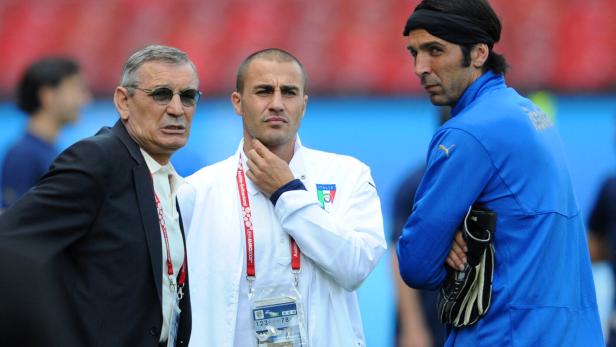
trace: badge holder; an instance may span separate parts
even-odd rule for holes
[[[301,302],[301,297],[297,287],[290,284],[258,288],[258,287],[252,289],[249,296],[251,308],[253,327],[257,343],[257,347],[308,347],[303,308]]]

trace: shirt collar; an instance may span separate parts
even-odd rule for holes
[[[140,149],[140,150],[145,160],[147,166],[151,174],[157,173],[157,172],[163,168],[163,166],[151,157],[146,151],[141,148]]]
[[[40,137],[29,131],[26,131],[25,136],[26,137],[35,142],[43,146],[55,149],[54,144],[51,142],[49,142],[41,137]]]
[[[289,164],[289,166],[295,178],[299,178],[303,180],[305,177],[305,168],[303,154],[303,147],[300,140],[299,135],[296,135],[296,138],[293,156]],[[242,139],[239,145],[235,155],[236,161],[235,159],[236,164],[241,153],[242,165],[245,173],[249,169],[247,163],[247,157],[243,150],[244,139]],[[246,176],[247,185],[247,189],[250,195],[254,195],[260,192],[259,188]]]
[[[162,165],[154,159],[144,150],[141,147],[140,150],[145,160],[147,166],[149,170],[152,175],[159,173],[167,173],[167,175],[171,176],[170,183],[172,194],[177,190],[178,187],[184,183],[184,179],[177,173],[174,167],[170,162],[164,165]]]
[[[305,158],[304,156],[305,150],[300,141],[299,136],[297,136],[295,144],[294,155],[290,161],[289,166],[295,178],[299,178],[303,181],[306,177],[305,162]]]
[[[500,86],[505,87],[505,82],[503,74],[496,74],[489,70],[481,75],[481,76],[468,86],[454,107],[451,112],[452,118],[465,109],[481,95],[485,92],[496,88]]]

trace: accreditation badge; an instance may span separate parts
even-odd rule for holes
[[[255,335],[258,347],[308,347],[303,310],[299,292],[295,286],[274,286],[276,287],[255,288],[250,298],[252,318]]]

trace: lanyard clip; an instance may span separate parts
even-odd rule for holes
[[[291,271],[294,277],[294,285],[297,289],[298,288],[299,282],[299,275],[301,271],[300,269],[292,269]]]
[[[170,275],[168,276],[169,280],[169,287],[171,292],[176,292],[177,288],[175,281],[172,275]]]
[[[178,293],[177,291],[178,301],[179,301],[183,299],[184,295],[183,289],[184,285],[180,285],[179,287],[178,285]]]
[[[253,287],[253,283],[254,283],[256,277],[254,276],[247,275],[246,278],[248,282],[249,288],[249,294],[252,294]]]

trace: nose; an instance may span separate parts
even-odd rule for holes
[[[278,89],[273,93],[272,98],[269,107],[270,111],[272,111],[278,113],[283,111],[284,110],[284,106],[281,91]]]
[[[431,62],[430,58],[426,55],[424,54],[418,53],[415,58],[414,63],[414,69],[417,76],[420,77],[423,75],[432,73],[431,72]]]
[[[181,102],[180,95],[176,93],[173,96],[169,103],[167,105],[167,113],[170,115],[177,117],[184,115],[184,108],[182,103]]]

